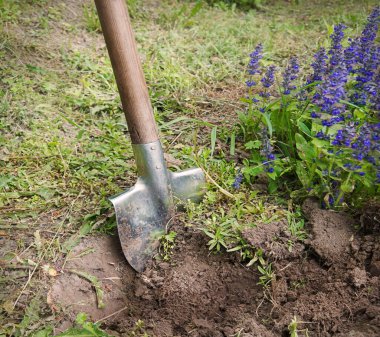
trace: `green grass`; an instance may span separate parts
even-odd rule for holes
[[[7,263],[16,256],[23,256],[21,260],[29,269],[28,258],[39,265],[55,262],[74,246],[80,237],[96,229],[112,234],[115,229],[114,211],[106,198],[134,184],[136,173],[126,127],[109,61],[92,1],[62,3],[57,1],[0,1],[0,231],[6,232],[8,243],[2,248]],[[325,43],[324,34],[334,22],[347,22],[353,31],[358,31],[371,7],[377,1],[303,1],[298,5],[281,2],[265,2],[263,10],[241,11],[236,7],[208,6],[206,2],[174,1],[145,1],[129,0],[130,9],[149,90],[165,146],[173,157],[182,160],[181,169],[195,163],[201,165],[212,178],[205,200],[200,206],[190,205],[183,224],[201,227],[205,225],[205,216],[215,214],[218,220],[226,216],[236,220],[235,236],[240,226],[273,220],[273,215],[286,218],[286,213],[265,196],[258,197],[258,192],[244,187],[239,193],[230,188],[236,172],[236,163],[229,159],[229,147],[223,147],[231,133],[240,106],[239,98],[244,95],[244,70],[249,54],[257,43],[264,42],[265,59],[283,65],[285,57],[295,54],[307,59],[317,47]],[[34,323],[46,320],[46,304],[38,293],[45,281],[38,272],[31,279],[17,306],[13,306],[27,280],[27,273],[11,271],[0,292],[0,335],[4,333],[25,336],[42,326]],[[215,156],[210,155],[210,124],[218,124],[217,137],[220,141]],[[27,323],[24,305],[29,302],[35,307],[36,315]],[[302,235],[302,227],[295,219],[292,223],[296,235]],[[39,231],[43,245],[39,245],[34,234]],[[242,248],[240,254],[250,256],[248,251]]]

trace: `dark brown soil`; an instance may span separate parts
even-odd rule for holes
[[[285,337],[290,335],[287,327],[295,316],[298,322],[299,336],[315,336],[339,336],[372,337],[380,335],[380,303],[379,299],[380,271],[380,243],[378,232],[373,231],[369,235],[365,230],[354,231],[355,221],[344,214],[318,209],[311,200],[304,205],[304,211],[309,220],[309,239],[304,243],[296,242],[289,252],[288,240],[295,240],[287,231],[285,223],[271,223],[247,230],[242,233],[253,245],[261,249],[272,262],[276,276],[267,291],[258,285],[258,274],[254,265],[248,269],[232,254],[211,255],[206,246],[207,241],[202,233],[175,225],[173,229],[177,232],[176,247],[170,263],[155,261],[142,275],[137,275],[124,261],[117,238],[103,237],[86,238],[84,242],[75,249],[74,255],[90,247],[94,248],[92,253],[68,262],[64,268],[85,271],[101,280],[105,293],[105,309],[97,309],[96,297],[90,283],[77,275],[69,272],[58,277],[48,296],[50,307],[63,314],[60,316],[62,328],[68,326],[77,312],[86,311],[94,321],[112,314],[102,326],[116,335],[125,335],[138,319],[144,320],[149,336],[230,336]]]

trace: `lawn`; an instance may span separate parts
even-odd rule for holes
[[[295,177],[274,188],[265,174],[253,176],[245,171],[256,145],[246,146],[240,115],[247,110],[247,66],[252,52],[260,42],[263,46],[262,65],[275,64],[280,72],[285,68],[290,57],[297,56],[301,68],[300,77],[306,79],[314,53],[321,47],[329,47],[328,37],[337,23],[345,23],[347,36],[359,36],[371,11],[377,4],[375,0],[357,1],[264,1],[250,9],[229,2],[132,0],[127,1],[146,79],[168,166],[173,171],[198,166],[206,172],[207,188],[201,204],[183,203],[161,240],[161,246],[145,272],[137,276],[120,254],[114,210],[108,198],[135,184],[137,174],[126,123],[94,4],[87,0],[10,0],[0,0],[0,321],[0,336],[49,336],[59,334],[77,324],[76,335],[95,328],[93,336],[137,336],[377,336],[380,332],[379,282],[380,278],[379,205],[376,192],[359,207],[339,204],[335,211],[320,208],[320,203],[299,192]],[[236,187],[236,177],[243,172],[240,183]]]

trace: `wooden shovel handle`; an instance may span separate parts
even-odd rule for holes
[[[138,54],[134,37],[131,26],[127,8],[124,0],[95,0],[96,5],[101,25],[114,73],[130,133],[131,139],[133,144],[143,144],[158,141],[158,134],[149,97],[147,88]]]

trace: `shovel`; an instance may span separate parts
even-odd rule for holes
[[[131,139],[139,177],[135,185],[122,193],[110,198],[115,210],[119,236],[124,255],[132,267],[139,272],[143,271],[147,263],[153,255],[159,244],[159,238],[165,231],[168,224],[174,215],[175,199],[198,201],[202,198],[205,180],[203,172],[200,168],[194,168],[175,173],[168,170],[164,159],[163,151],[156,126],[145,80],[136,47],[125,0],[95,0],[96,5],[102,29],[113,69],[126,118]]]

